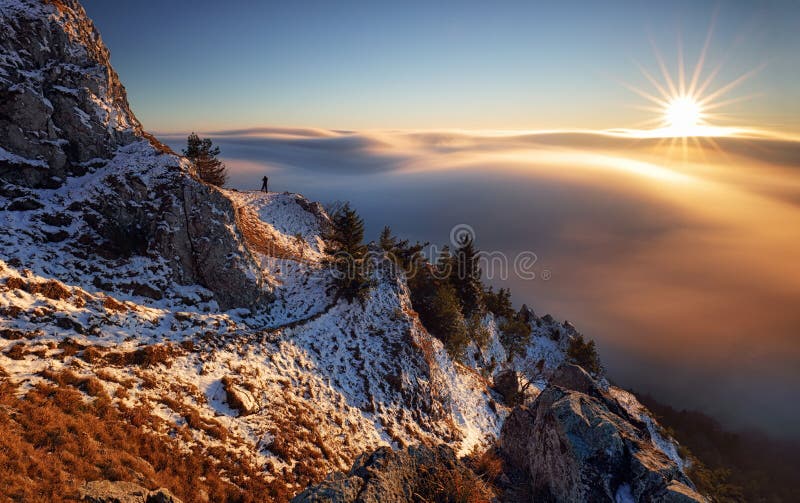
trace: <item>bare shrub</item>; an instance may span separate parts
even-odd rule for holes
[[[107,311],[124,312],[128,310],[126,305],[109,296],[106,296],[103,301],[103,306]]]
[[[69,298],[72,294],[70,289],[69,289],[59,282],[55,280],[48,280],[40,282],[29,282],[26,287],[27,291],[32,294],[40,294],[52,300],[63,300]]]
[[[24,359],[26,352],[25,347],[26,349],[26,343],[16,343],[8,349],[5,353],[6,357],[16,360],[20,360]]]
[[[136,365],[142,368],[149,368],[158,365],[163,365],[169,368],[174,358],[183,352],[180,348],[171,344],[157,344],[143,347],[131,352],[111,352],[105,355],[106,360],[109,364],[121,366]]]
[[[9,277],[6,281],[6,287],[9,289],[23,289],[25,284],[22,278],[16,277]]]

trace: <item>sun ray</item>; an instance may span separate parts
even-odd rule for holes
[[[653,77],[651,73],[644,68],[640,63],[636,63],[640,71],[645,77],[656,89],[664,100],[668,100],[671,96],[669,92]]]
[[[711,42],[714,30],[718,13],[718,6],[717,6],[711,20],[704,44],[697,62],[694,69],[688,92],[689,95],[695,95],[699,78],[702,72]]]
[[[696,91],[694,95],[702,96],[707,88],[710,86],[721,70],[723,65],[720,63],[714,67],[714,68]]]
[[[658,64],[666,83],[669,90],[672,96],[674,96],[678,94],[674,83],[670,75],[663,58],[662,57],[660,52],[651,37],[650,41],[653,48],[656,58]]]
[[[708,142],[712,147],[723,159],[723,160],[727,160],[727,154],[717,142],[714,138],[710,137],[704,137],[704,140]]]
[[[657,107],[642,105],[634,105],[629,108],[633,108],[637,110],[656,113],[662,113],[664,109],[663,107]],[[661,120],[659,119],[653,119],[656,120]]]
[[[761,95],[761,93],[753,93],[753,94],[736,97],[725,100],[712,103],[705,104],[702,108],[706,111],[714,110],[720,108],[733,104],[751,100]]]
[[[633,92],[650,101],[660,106],[664,107],[668,105],[667,101],[660,99],[633,86],[624,82],[621,84]]]
[[[681,38],[679,34],[678,41],[678,78],[679,92],[680,96],[686,96],[685,73],[683,51],[683,44]]]
[[[747,72],[731,82],[727,84],[700,100],[700,104],[704,105],[716,98],[723,95],[758,73],[764,68],[765,64],[762,63],[761,65]]]
[[[694,136],[689,137],[696,147],[695,150],[700,153],[702,159],[705,163],[706,159],[705,150],[704,151],[703,145],[698,137]]]

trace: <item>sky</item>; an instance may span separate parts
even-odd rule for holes
[[[800,131],[800,86],[796,86],[800,55],[800,9],[794,0],[738,1],[687,1],[533,2],[529,1],[389,2],[259,2],[194,0],[126,1],[84,0],[84,4],[112,51],[112,61],[128,89],[131,103],[145,126],[152,131],[214,130],[271,125],[338,129],[435,128],[496,129],[602,129],[633,127],[648,116],[634,107],[644,101],[621,83],[649,88],[636,63],[658,74],[653,46],[659,49],[672,73],[676,74],[680,39],[688,69],[696,62],[714,18],[708,68],[724,63],[715,83],[721,85],[765,64],[763,70],[736,89],[736,96],[753,98],[726,109],[737,121],[770,129]]]
[[[110,49],[134,110],[145,127],[178,151],[191,130],[213,138],[230,170],[229,187],[256,190],[267,173],[273,190],[299,192],[322,203],[348,199],[366,220],[369,240],[388,224],[402,237],[446,245],[452,227],[465,223],[474,229],[478,248],[514,257],[523,252],[535,252],[537,280],[491,278],[496,286],[511,286],[514,301],[567,320],[596,341],[610,377],[620,385],[651,393],[675,406],[702,409],[735,428],[758,428],[799,438],[800,320],[796,306],[800,297],[800,124],[800,4],[794,1],[542,2],[170,2],[82,0]],[[640,93],[659,94],[638,65],[665,86],[657,55],[661,53],[668,75],[677,78],[679,54],[684,54],[687,83],[708,39],[708,48],[700,83],[720,65],[704,97],[747,74],[748,78],[712,102],[723,103],[706,121],[726,128],[715,138],[665,138],[626,130],[661,117]]]

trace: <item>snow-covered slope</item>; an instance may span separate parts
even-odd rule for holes
[[[211,293],[202,287],[169,284],[169,271],[160,257],[150,254],[113,261],[71,250],[72,236],[53,243],[37,236],[51,227],[39,221],[43,210],[4,212],[3,247],[0,264],[0,328],[0,366],[11,378],[30,386],[44,379],[41,372],[69,370],[100,379],[114,397],[121,382],[129,383],[121,404],[149,407],[165,419],[180,425],[184,406],[222,425],[237,441],[227,440],[223,446],[246,450],[268,475],[282,476],[284,468],[317,476],[348,466],[357,455],[381,445],[448,442],[463,452],[497,434],[506,410],[488,388],[488,381],[476,370],[451,361],[440,342],[427,334],[413,311],[405,281],[387,261],[375,260],[373,276],[376,284],[363,306],[336,300],[329,292],[330,277],[319,252],[324,212],[295,194],[248,194],[224,191],[238,212],[251,211],[258,216],[268,238],[293,252],[270,255],[268,248],[254,247],[252,253],[273,299],[245,309],[220,310]],[[139,351],[163,351],[165,360],[151,365],[132,365],[118,354],[133,354]],[[142,282],[154,291],[137,292],[97,278]],[[208,446],[220,442],[200,432],[194,441]],[[57,191],[59,197],[69,198],[73,180]],[[297,488],[314,478],[299,476]],[[231,400],[247,410],[233,410]]]

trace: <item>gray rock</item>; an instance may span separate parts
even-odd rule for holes
[[[238,384],[235,377],[226,376],[221,380],[226,396],[226,401],[229,407],[238,411],[240,416],[250,415],[256,412],[259,408],[257,400],[251,392]]]
[[[520,381],[517,372],[510,370],[506,370],[497,373],[493,378],[493,387],[503,398],[505,403],[512,406],[520,402],[521,396],[521,392]]]
[[[559,366],[553,374],[549,382],[550,385],[558,386],[573,391],[596,396],[602,392],[597,383],[582,367],[574,364],[565,363]]]
[[[0,179],[28,187],[55,187],[67,175],[85,173],[87,162],[97,158],[109,158],[117,147],[139,139],[142,133],[140,124],[128,106],[125,90],[109,62],[109,53],[95,28],[78,2],[74,0],[51,2],[28,0],[1,0],[0,6],[0,130]]]
[[[410,447],[406,450],[394,451],[387,447],[380,448],[371,454],[363,455],[356,460],[351,470],[346,474],[338,473],[331,476],[319,485],[308,488],[293,499],[292,503],[403,503],[420,500],[416,498],[420,475],[434,468],[443,468],[451,470],[466,470],[457,459],[453,450],[446,446],[442,445],[435,448],[420,446]]]
[[[631,495],[634,501],[648,502],[652,501],[671,502],[705,501],[679,466],[653,445],[646,427],[631,419],[580,367],[567,365],[557,370],[551,383],[537,398],[531,407],[516,407],[505,422],[501,435],[501,450],[509,465],[529,488],[535,500],[566,502],[579,501],[614,502],[620,492]]]

